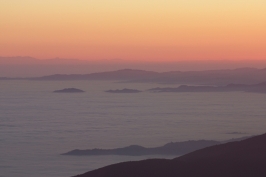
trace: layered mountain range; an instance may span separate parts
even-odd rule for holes
[[[255,84],[260,83],[266,81],[266,69],[242,68],[241,69],[227,70],[219,70],[197,71],[188,71],[180,72],[182,71],[164,72],[160,73],[158,72],[139,70],[127,69],[115,71],[105,72],[86,74],[59,74],[40,77],[30,78],[26,78],[33,80],[107,80],[112,81],[135,82],[144,82],[168,84],[191,84],[210,85],[214,85],[221,86],[231,84]]]
[[[0,56],[0,77],[37,77],[50,75],[57,74],[82,74],[97,73],[105,71],[113,71],[120,70],[126,68],[130,68],[140,70],[147,70],[161,72],[159,73],[170,71],[196,71],[215,70],[230,69],[250,67],[251,68],[266,68],[266,60],[243,60],[239,61],[235,60],[198,60],[188,61],[184,60],[172,61],[162,61],[158,62],[134,60],[130,61],[121,59],[113,59],[91,60],[86,60],[61,58],[43,59],[39,59],[27,56],[16,56],[8,57]]]
[[[112,165],[88,172],[84,174],[75,177],[180,177],[195,177],[199,176],[206,177],[255,177],[253,176],[261,177],[266,176],[266,170],[265,166],[266,162],[266,134],[256,136],[245,140],[216,145],[198,150],[180,157],[171,160],[161,159],[152,159],[140,161],[126,162]]]
[[[87,156],[108,155],[118,155],[133,156],[154,155],[177,155],[177,156],[186,154],[192,152],[196,150],[215,145],[223,144],[225,143],[243,140],[248,138],[250,137],[244,137],[240,138],[237,138],[224,141],[206,140],[194,140],[179,142],[171,142],[164,145],[163,146],[148,148],[138,145],[133,145],[121,148],[109,149],[92,149],[82,150],[76,149],[62,154],[62,155],[83,156]]]

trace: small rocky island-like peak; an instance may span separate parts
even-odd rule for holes
[[[142,92],[142,91],[135,89],[129,89],[125,88],[120,90],[119,89],[115,90],[108,90],[104,92],[113,93],[137,93]]]
[[[54,93],[81,93],[85,92],[85,91],[75,88],[64,88],[66,89],[59,90],[55,90]]]

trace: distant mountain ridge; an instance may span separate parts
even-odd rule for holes
[[[266,69],[242,68],[241,69],[227,70],[218,70],[196,71],[185,71],[183,72],[179,71],[165,72],[159,73],[159,72],[139,70],[128,69],[106,72],[95,73],[82,75],[77,74],[69,75],[53,75],[34,78],[32,79],[37,80],[111,80],[133,82],[149,82],[153,83],[174,84],[188,84],[211,85],[227,85],[231,83],[238,84],[255,84],[266,81]]]
[[[183,155],[192,152],[196,150],[215,145],[231,142],[243,140],[248,138],[250,137],[244,137],[240,138],[232,139],[224,141],[204,140],[194,140],[179,142],[171,142],[159,147],[148,148],[141,146],[137,145],[133,145],[121,148],[111,149],[94,149],[82,150],[76,149],[62,154],[62,155],[83,156],[87,156],[108,155],[120,155],[133,156],[154,155]]]
[[[126,81],[137,80],[141,78],[146,79],[153,78],[160,74],[158,72],[148,71],[138,70],[128,69],[124,69],[122,70],[113,71],[107,72],[103,72],[87,74],[82,75],[78,74],[74,74],[68,75],[59,74],[47,76],[40,77],[36,78],[32,78],[32,79],[37,80],[119,80]]]
[[[214,145],[220,144],[221,143],[217,141],[207,140],[199,140],[197,141],[189,141],[170,143],[165,144],[164,146],[151,148],[147,148],[137,145],[133,145],[122,148],[112,149],[100,149],[82,150],[78,150],[78,149],[62,154],[62,155],[83,156],[107,155],[122,155],[133,156],[154,155],[182,155],[196,150]]]
[[[173,84],[182,84],[205,85],[209,85],[222,86],[230,84],[254,84],[261,83],[266,81],[266,69],[244,68],[238,69],[217,70],[195,71],[182,71],[160,72],[150,71],[130,69],[125,69],[113,71],[103,72],[99,72],[88,74],[59,74],[43,76],[41,77],[25,78],[23,79],[32,80],[39,80],[37,81],[52,80],[66,81],[69,80],[97,80],[116,81],[129,82],[150,83]],[[8,79],[14,79],[13,77]],[[6,76],[4,79],[7,80]]]
[[[121,70],[125,68],[137,69],[138,70],[154,71],[162,73],[162,72],[175,71],[183,71],[181,72],[190,71],[223,70],[228,69],[232,70],[236,68],[243,68],[247,67],[254,68],[266,68],[266,60],[245,60],[241,61],[225,60],[203,60],[185,61],[187,60],[179,61],[164,61],[156,62],[148,61],[132,60],[130,61],[121,59],[117,59],[87,60],[62,58],[40,59],[28,56],[16,56],[8,57],[0,56],[0,77],[15,77],[13,78],[22,77],[36,77],[47,76],[57,74],[82,74],[97,73],[107,71],[112,71]]]
[[[56,90],[55,89],[54,93],[82,93],[85,91],[75,88],[64,88],[66,89]]]
[[[147,91],[154,92],[240,92],[247,92],[262,93],[266,93],[266,82],[261,82],[263,83],[255,84],[249,84],[251,85],[245,84],[229,84],[225,86],[194,86],[182,85],[178,87],[172,88],[174,87],[161,88],[159,87],[150,89]]]
[[[216,145],[198,150],[183,156],[171,160],[161,159],[153,159],[131,162],[125,162],[112,165],[88,172],[81,175],[77,175],[76,177],[199,177],[261,177],[266,176],[266,170],[265,166],[266,162],[266,134],[256,136],[242,141],[226,143],[227,144]]]

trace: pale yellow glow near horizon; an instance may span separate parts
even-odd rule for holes
[[[239,60],[244,59],[266,59],[266,1],[258,0],[222,0],[217,1],[213,0],[170,0],[166,1],[160,0],[97,0],[16,0],[5,0],[0,2],[0,56],[31,56],[41,58],[52,58],[56,57],[88,59],[92,60],[118,58],[129,60],[144,60],[151,61],[172,60],[223,59]]]

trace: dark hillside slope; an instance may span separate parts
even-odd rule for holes
[[[135,162],[128,162],[112,165],[77,176],[78,177],[180,177],[251,177],[262,177],[266,176],[266,134],[253,137],[246,140],[217,145],[199,150],[172,160],[154,159]]]

